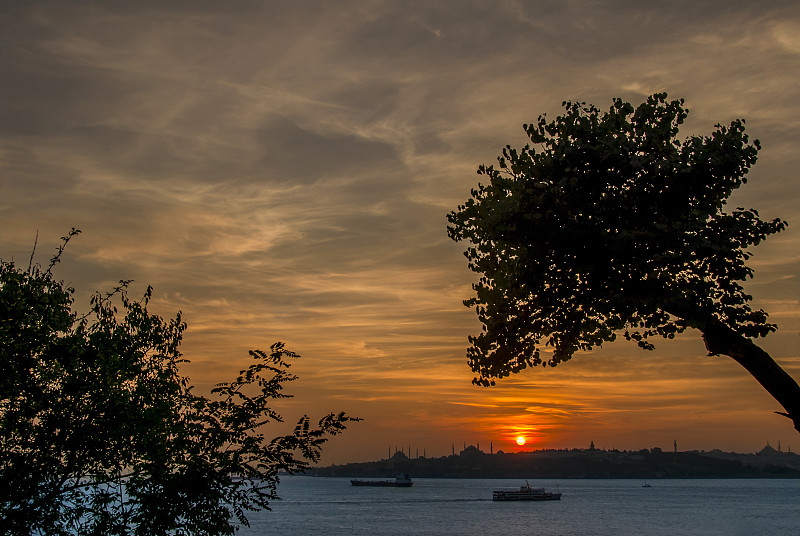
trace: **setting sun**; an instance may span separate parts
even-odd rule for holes
[[[522,445],[524,445],[526,441],[524,437],[520,436],[516,438],[516,443],[521,446]]]

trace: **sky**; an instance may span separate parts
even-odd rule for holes
[[[191,363],[183,369],[201,392],[250,364],[248,350],[281,341],[302,356],[291,369],[301,378],[290,386],[296,397],[279,405],[289,424],[304,412],[315,418],[340,409],[364,419],[326,445],[323,464],[380,459],[401,448],[412,455],[442,456],[471,444],[508,452],[542,448],[668,448],[754,452],[768,443],[800,452],[800,440],[774,400],[731,358],[709,357],[696,330],[646,352],[623,340],[580,355],[555,369],[532,368],[488,388],[473,386],[465,355],[468,336],[481,330],[474,312],[462,306],[477,276],[468,270],[463,245],[448,240],[446,214],[468,198],[480,164],[492,164],[504,145],[524,146],[523,123],[558,114],[563,100],[585,101],[607,109],[615,96],[637,104],[656,91],[685,99],[691,114],[680,136],[709,134],[717,124],[745,117],[749,134],[763,143],[758,162],[730,203],[789,221],[789,228],[753,250],[756,277],[745,286],[780,329],[759,343],[795,378],[800,380],[800,153],[800,4],[787,1],[435,1],[196,1],[78,2],[9,0],[0,4],[0,258],[26,264],[38,232],[37,260],[45,265],[70,227],[83,231],[69,246],[55,274],[76,288],[77,308],[86,310],[91,292],[110,289],[121,279],[133,279],[132,295],[154,286],[151,312],[170,317],[181,310],[188,325],[182,349]],[[524,448],[512,442],[520,434],[528,439]]]

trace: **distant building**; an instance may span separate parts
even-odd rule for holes
[[[769,442],[767,442],[767,445],[758,452],[757,451],[757,455],[763,456],[767,456],[776,455],[778,454],[778,451],[777,451],[769,445]]]
[[[477,455],[484,454],[480,449],[472,445],[469,445],[463,450],[458,454],[461,456],[473,456]]]

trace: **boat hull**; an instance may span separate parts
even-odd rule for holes
[[[537,501],[560,500],[562,494],[558,492],[527,493],[516,491],[511,492],[501,491],[493,491],[493,500],[498,501]]]
[[[351,480],[351,486],[360,486],[383,487],[411,487],[414,482],[379,481],[355,480]]]
[[[525,485],[518,488],[509,488],[494,490],[492,499],[496,501],[537,501],[560,500],[562,494],[559,492],[550,492],[543,488],[534,488],[526,481]]]

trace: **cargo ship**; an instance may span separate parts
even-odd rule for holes
[[[363,486],[386,487],[411,487],[413,483],[410,477],[406,474],[398,475],[394,480],[365,480],[351,479],[350,481],[352,486]]]

